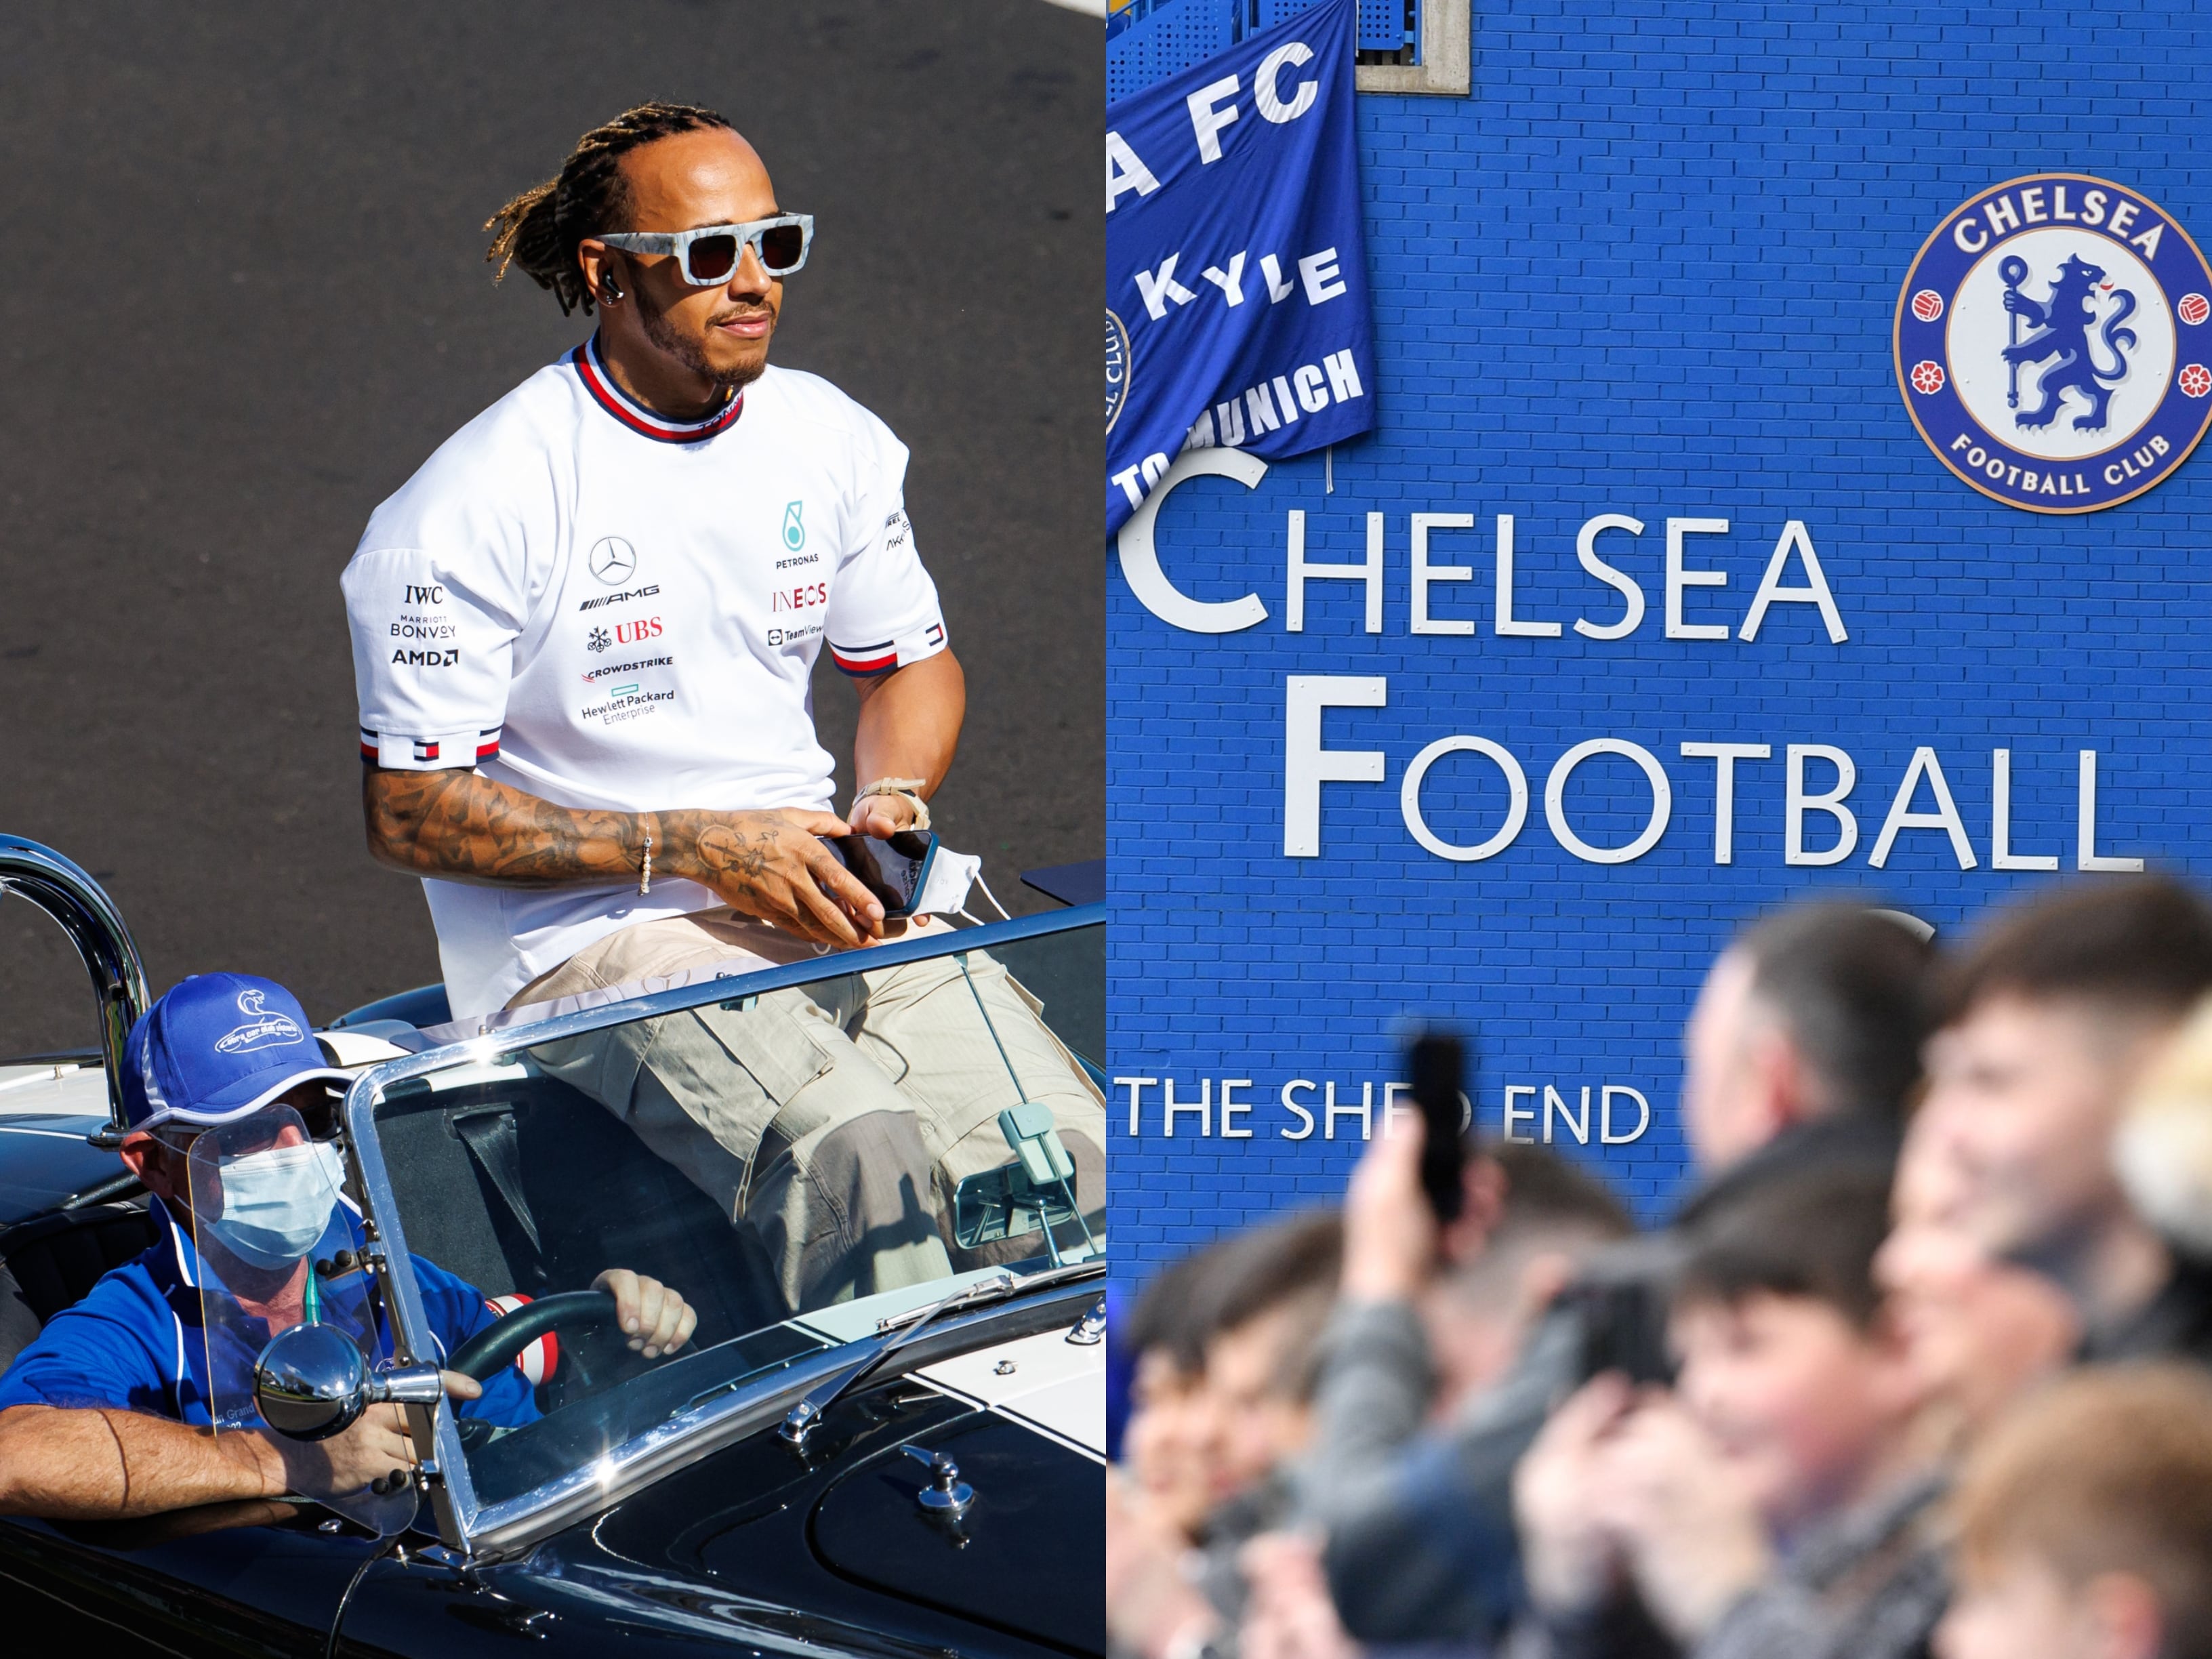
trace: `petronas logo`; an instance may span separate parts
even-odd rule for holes
[[[784,545],[792,552],[797,552],[805,546],[805,532],[802,519],[803,501],[795,500],[787,504],[783,516],[781,534]]]

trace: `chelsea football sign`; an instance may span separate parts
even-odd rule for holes
[[[1987,190],[1948,215],[1923,243],[1901,287],[1893,331],[1901,393],[1916,427],[1946,467],[1983,494],[2030,511],[2072,514],[2112,507],[2148,491],[2178,469],[2212,423],[2211,267],[2185,230],[2141,192],[2084,174],[2051,173],[2015,179]]]

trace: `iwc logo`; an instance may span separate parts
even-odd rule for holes
[[[1127,329],[1116,314],[1109,307],[1105,313],[1105,404],[1106,431],[1110,434],[1126,401],[1130,365],[1130,346]]]
[[[2203,327],[2212,311],[2212,268],[2184,229],[2142,193],[2087,175],[2045,173],[1996,185],[1950,214],[1923,246],[1901,287],[1893,329],[1895,364],[1906,407],[1922,436],[1953,473],[1989,496],[2031,511],[2072,514],[2112,507],[2143,493],[2172,475],[2212,423],[2212,339]]]

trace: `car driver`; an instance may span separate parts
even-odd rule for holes
[[[119,1155],[149,1189],[161,1240],[137,1258],[106,1273],[82,1301],[55,1316],[0,1377],[0,1512],[66,1519],[118,1519],[231,1500],[353,1494],[412,1462],[404,1419],[396,1406],[374,1406],[343,1433],[308,1444],[258,1431],[214,1435],[210,1345],[203,1328],[204,1296],[211,1279],[234,1297],[243,1329],[261,1343],[303,1320],[313,1276],[308,1263],[342,1224],[334,1211],[327,1143],[306,1143],[292,1115],[250,1176],[236,1164],[222,1170],[222,1214],[195,1223],[190,1146],[201,1133],[252,1119],[279,1102],[319,1117],[349,1074],[328,1068],[299,1004],[281,985],[250,975],[215,974],[188,978],[155,1002],[130,1033],[123,1091],[128,1127]],[[612,1292],[629,1348],[651,1357],[681,1347],[696,1327],[696,1314],[677,1292],[653,1279],[617,1268],[599,1274],[592,1287]],[[481,1291],[418,1255],[411,1261],[424,1311],[447,1354],[497,1319]],[[473,1416],[513,1428],[538,1418],[530,1383],[511,1365],[485,1383],[446,1370],[446,1391]]]
[[[423,878],[454,1018],[715,967],[744,972],[884,938],[884,908],[817,838],[924,830],[963,726],[965,685],[902,504],[907,450],[881,421],[822,378],[767,364],[788,276],[807,258],[813,221],[780,203],[761,158],[721,115],[685,105],[645,104],[584,135],[557,174],[494,215],[492,253],[599,323],[592,337],[469,422],[375,512],[343,578],[356,670],[368,840],[380,861]],[[1088,1207],[1103,1194],[1104,1100],[1000,970],[978,954],[971,981],[941,961],[876,971],[832,1007],[798,989],[628,1034],[565,1072],[733,1216],[757,1224],[795,1309],[940,1278],[951,1270],[941,1220],[957,1177],[1008,1161],[995,1114],[1025,1097],[1052,1107]],[[834,765],[811,722],[809,676],[824,643],[858,689],[857,798],[844,817],[832,812]],[[997,1051],[1027,1086],[1009,1097]]]

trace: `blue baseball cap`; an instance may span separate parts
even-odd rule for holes
[[[302,1081],[318,1079],[348,1084],[352,1074],[329,1066],[301,1006],[285,988],[261,976],[217,973],[188,977],[157,1000],[137,1022],[127,1039],[122,1089],[126,1121],[132,1130],[148,1130],[172,1121],[202,1127],[237,1121]]]

